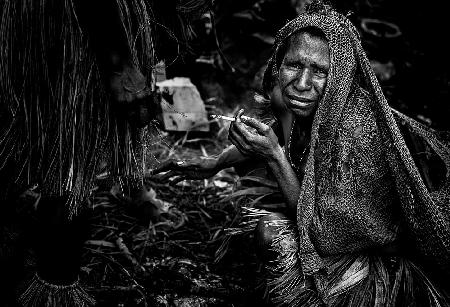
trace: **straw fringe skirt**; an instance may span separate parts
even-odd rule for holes
[[[277,233],[271,244],[271,248],[277,256],[275,260],[265,264],[266,272],[266,283],[268,299],[277,306],[359,306],[363,307],[394,306],[450,306],[449,296],[429,279],[424,271],[412,262],[402,257],[382,256],[360,253],[346,254],[327,257],[324,259],[326,271],[312,276],[307,276],[303,274],[298,255],[298,241],[297,226],[292,220],[278,219],[265,222]],[[255,225],[257,220],[270,212],[250,209],[245,225]],[[254,221],[249,223],[249,219]]]

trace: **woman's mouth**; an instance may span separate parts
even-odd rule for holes
[[[305,107],[315,103],[314,102],[314,100],[296,96],[291,95],[287,95],[288,99],[288,104],[292,106],[293,107]]]

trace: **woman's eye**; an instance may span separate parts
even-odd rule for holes
[[[321,77],[325,77],[327,76],[327,72],[322,69],[315,69],[314,72],[317,76]]]
[[[286,67],[287,65],[287,67],[295,69],[299,69],[303,68],[303,65],[300,63],[287,63]]]

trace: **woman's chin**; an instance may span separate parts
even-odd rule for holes
[[[285,100],[286,105],[296,116],[303,117],[308,117],[314,114],[316,103],[314,102],[306,102],[290,99],[286,99],[288,100]]]
[[[291,110],[296,116],[303,117],[308,117],[312,116],[315,110],[313,107],[307,108],[309,107],[302,108],[299,107],[295,108],[291,108]]]

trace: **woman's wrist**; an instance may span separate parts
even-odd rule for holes
[[[271,154],[266,157],[266,160],[268,164],[276,164],[278,165],[283,162],[286,158],[284,152],[281,146],[279,144],[272,150]]]
[[[283,173],[285,173],[287,167],[290,167],[290,164],[281,146],[277,146],[279,147],[273,152],[270,159],[269,157],[266,161],[267,165],[272,172],[277,178],[279,177],[283,177]]]

